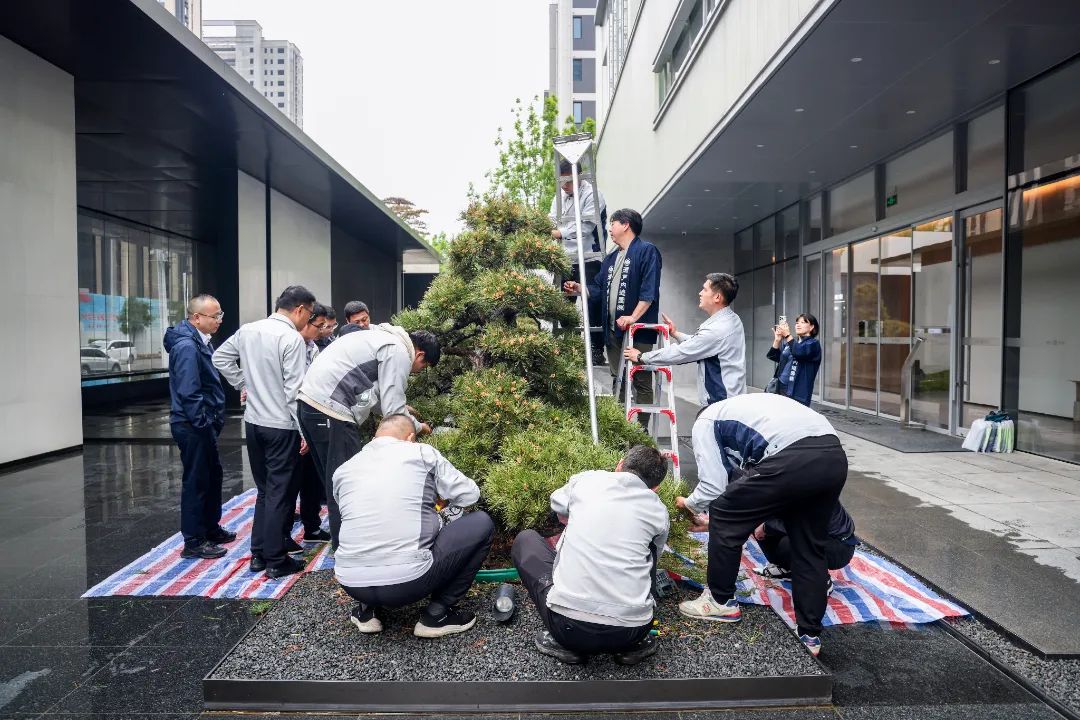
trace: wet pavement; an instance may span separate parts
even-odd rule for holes
[[[79,599],[81,593],[177,531],[179,511],[180,467],[178,452],[162,432],[161,410],[145,406],[137,414],[88,419],[88,437],[112,439],[88,441],[83,452],[0,472],[0,713],[0,717],[193,717],[201,712],[201,680],[257,619],[249,602],[195,599],[123,598]],[[703,713],[643,713],[610,717],[655,718],[1052,718],[1059,715],[939,627],[903,628],[863,624],[826,630],[821,661],[834,675],[834,706]],[[252,486],[234,417],[221,451],[227,499]],[[954,528],[943,522],[937,530],[946,540]]]

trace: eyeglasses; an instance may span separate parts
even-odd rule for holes
[[[324,330],[327,326],[327,324],[326,323],[318,324],[310,323],[314,328],[320,331]]]
[[[220,321],[224,316],[224,311],[219,311],[218,313],[212,314],[199,313],[195,313],[196,315],[200,315],[204,317]]]

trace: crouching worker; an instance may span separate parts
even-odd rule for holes
[[[704,620],[732,622],[742,619],[734,590],[744,543],[758,525],[773,518],[782,519],[789,539],[793,599],[799,637],[815,656],[820,650],[821,622],[826,608],[828,575],[826,557],[829,520],[847,478],[847,457],[833,428],[825,418],[809,408],[780,395],[761,393],[735,397],[712,404],[698,416],[691,433],[700,482],[688,498],[676,498],[676,504],[693,517],[708,512],[708,556],[707,587],[699,599],[682,602],[678,608],[683,615]]]
[[[469,630],[477,622],[474,613],[458,608],[457,603],[464,597],[488,553],[495,529],[489,516],[481,511],[468,512],[444,527],[434,505],[439,497],[455,508],[471,507],[480,497],[476,483],[461,473],[434,447],[416,443],[414,419],[401,414],[384,417],[373,440],[337,469],[333,477],[333,491],[341,512],[339,543],[335,556],[335,576],[346,592],[359,603],[349,619],[363,633],[378,633],[384,628],[375,611],[381,607],[399,607],[430,598],[412,632],[419,638],[437,638]]]
[[[787,579],[791,577],[792,555],[791,541],[781,518],[773,518],[758,527],[754,534],[769,564],[754,570],[757,574],[768,579]],[[837,502],[834,507],[830,516],[827,530],[828,538],[825,545],[825,557],[828,570],[840,570],[850,563],[859,540],[855,534],[854,522],[841,503]],[[827,582],[827,591],[832,592],[832,582],[830,578]]]
[[[512,547],[512,560],[546,628],[535,637],[536,649],[565,663],[578,664],[591,654],[612,653],[617,664],[633,665],[657,652],[659,640],[650,634],[654,605],[652,590],[656,562],[667,540],[669,525],[668,511],[655,492],[667,473],[666,462],[654,448],[633,446],[613,471],[586,471],[575,475],[551,496],[551,507],[566,527],[555,549],[533,529],[519,533]]]

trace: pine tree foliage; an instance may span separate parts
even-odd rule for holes
[[[551,323],[577,324],[577,312],[554,284],[534,271],[567,272],[568,265],[560,245],[550,237],[551,224],[545,213],[501,196],[475,200],[462,215],[467,227],[449,247],[447,262],[417,308],[400,313],[394,322],[408,329],[430,329],[440,340],[444,357],[438,366],[415,377],[409,391],[410,404],[441,429],[427,440],[460,469],[482,485],[482,501],[506,531],[538,526],[548,515],[550,493],[575,473],[587,469],[612,469],[629,446],[653,443],[636,423],[627,422],[623,411],[613,397],[598,398],[598,422],[602,444],[594,446],[590,436],[583,342],[577,332],[553,333],[543,327]]]

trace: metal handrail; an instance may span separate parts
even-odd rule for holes
[[[910,420],[911,402],[911,370],[916,354],[926,338],[921,335],[916,335],[913,339],[912,346],[901,367],[900,408],[900,423],[905,426],[913,426]]]

